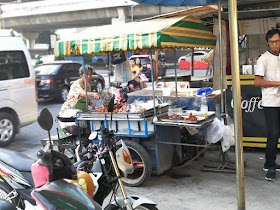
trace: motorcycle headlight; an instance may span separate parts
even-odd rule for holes
[[[116,152],[116,160],[119,168],[123,173],[123,174],[126,178],[128,174],[132,174],[134,172],[134,168],[130,154],[128,149],[123,141],[122,140],[117,143],[122,145]]]
[[[123,150],[123,157],[125,162],[129,164],[131,164],[131,160],[130,156],[126,150]]]

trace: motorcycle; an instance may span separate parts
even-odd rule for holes
[[[25,209],[25,201],[27,201],[34,206],[37,204],[42,206],[46,209],[51,209],[56,205],[60,205],[66,202],[71,203],[72,206],[77,206],[78,209],[95,209],[102,209],[99,205],[83,192],[79,187],[67,182],[61,179],[69,178],[67,179],[75,179],[77,173],[70,160],[64,155],[51,149],[52,145],[49,131],[51,130],[53,121],[51,115],[47,109],[43,109],[40,113],[38,120],[39,125],[45,130],[47,130],[49,134],[49,149],[46,153],[40,150],[37,154],[38,159],[34,164],[34,160],[20,153],[1,148],[0,151],[0,199],[4,199],[21,209]],[[33,169],[31,174],[32,167]]]
[[[97,133],[93,132],[89,138],[94,142],[88,146],[87,150],[81,153],[80,156],[81,161],[73,165],[77,167],[78,172],[80,170],[87,172],[91,177],[95,186],[95,190],[93,194],[93,199],[102,205],[105,198],[112,192],[112,195],[109,204],[106,208],[109,209],[151,209],[156,210],[156,203],[142,196],[136,195],[127,195],[122,180],[122,176],[126,177],[129,174],[133,173],[134,169],[132,160],[128,149],[123,141],[121,140],[116,143],[114,137],[113,131],[110,131],[103,126],[101,126],[102,139],[97,140]],[[119,186],[121,190],[122,197],[115,196]],[[120,173],[119,168],[123,174]]]
[[[73,180],[77,179],[77,173],[70,160],[63,154],[59,152],[52,150],[48,150],[45,152],[41,150],[37,152],[38,160],[33,164],[31,169],[34,182],[35,188],[32,192],[31,195],[36,201],[37,206],[39,206],[44,209],[81,209],[102,210],[101,206],[98,204],[82,190],[82,188],[74,184],[68,182],[63,179],[69,179]]]
[[[36,204],[35,200],[31,197],[31,193],[34,188],[34,184],[31,173],[31,167],[34,162],[34,160],[18,152],[13,151],[1,148],[0,151],[0,199],[4,199],[9,201],[18,207],[24,210],[25,206],[24,199],[33,205],[37,205]]]

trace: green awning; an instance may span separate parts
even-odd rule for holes
[[[123,24],[119,24],[107,26],[95,27],[84,32],[79,35],[79,39],[75,39],[67,41],[57,41],[55,52],[56,57],[74,56],[103,54],[107,52],[123,50],[124,51],[132,51],[152,49],[181,48],[203,47],[208,48],[215,48],[216,44],[216,36],[210,31],[206,27],[199,19],[191,16],[185,17],[162,18],[138,22],[134,22]]]

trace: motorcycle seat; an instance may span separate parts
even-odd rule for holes
[[[0,148],[0,161],[1,161],[15,169],[16,169],[19,171],[26,172],[30,172],[31,170],[31,165],[36,161],[23,154],[18,152],[13,151],[6,149]]]

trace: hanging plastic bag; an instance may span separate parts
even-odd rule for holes
[[[224,126],[224,122],[220,120],[217,118],[215,118],[213,122],[208,126],[207,131],[207,140],[209,143],[213,143],[213,144],[218,142],[223,136]]]
[[[213,90],[211,89],[213,88],[201,88],[197,90],[197,95],[201,96],[204,91],[207,96],[209,94],[212,93]]]
[[[127,60],[122,63],[118,64],[115,65],[114,74],[114,78],[115,82],[125,83],[131,80],[132,78],[131,70],[131,66],[128,60]]]
[[[124,51],[121,50],[117,52],[112,52],[110,56],[111,56],[110,59],[111,63],[114,64],[119,64],[127,60],[126,56],[124,52]]]
[[[231,146],[234,145],[235,141],[234,136],[234,124],[232,119],[227,115],[227,125],[224,125],[223,130],[223,138],[221,142],[221,144],[223,152],[224,152],[230,149]]]
[[[140,76],[139,74],[139,78],[142,80],[140,81],[147,82],[149,81],[145,74],[141,74]]]

